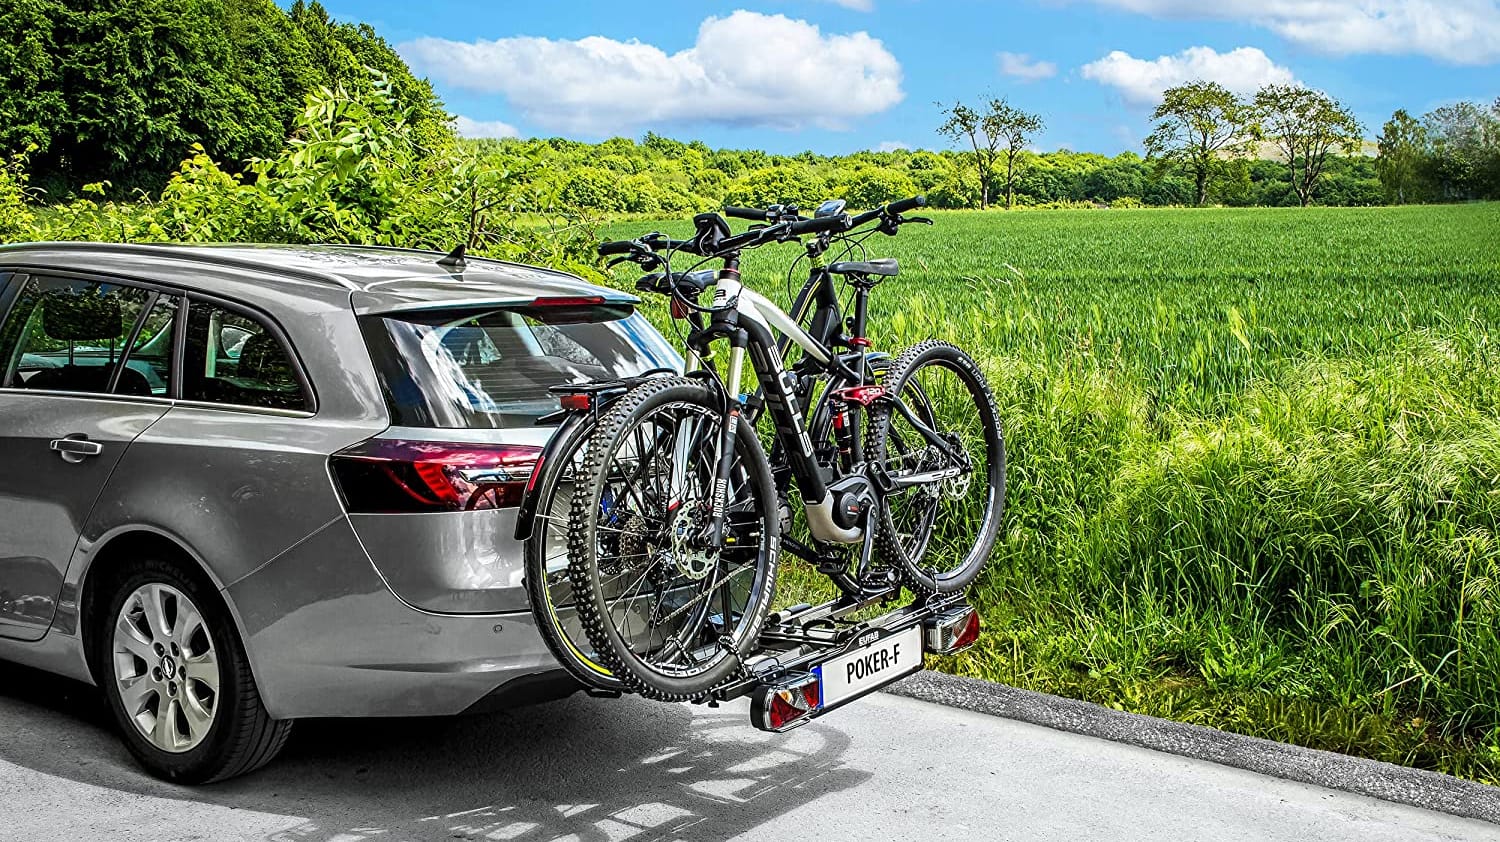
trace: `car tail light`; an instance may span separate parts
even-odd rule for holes
[[[605,303],[605,298],[601,296],[555,296],[551,297],[538,297],[531,301],[529,307],[556,307],[563,308],[584,307],[601,305]]]
[[[540,457],[540,447],[451,443],[373,438],[337,453],[330,458],[331,470],[350,513],[400,513],[494,509],[518,506]]]
[[[804,673],[760,689],[752,698],[752,722],[761,730],[777,732],[785,731],[812,719],[821,709],[821,687],[818,677],[810,673]]]
[[[951,655],[968,648],[977,642],[981,628],[981,620],[978,612],[970,606],[961,606],[942,613],[928,620],[924,624],[926,650],[931,653],[941,655]]]

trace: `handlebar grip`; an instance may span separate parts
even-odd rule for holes
[[[788,232],[791,236],[829,232],[841,232],[849,229],[851,220],[847,214],[839,214],[835,216],[816,218],[789,223]]]
[[[926,205],[926,200],[924,195],[919,195],[913,197],[895,202],[887,206],[887,212],[893,214],[900,214]]]
[[[629,254],[633,253],[637,250],[638,246],[635,241],[629,240],[624,240],[620,241],[608,241],[600,244],[598,248],[598,254],[601,256],[607,256],[619,254]]]
[[[724,215],[731,217],[736,218],[760,222],[768,221],[768,215],[765,209],[761,209],[733,206],[724,206],[723,211]]]

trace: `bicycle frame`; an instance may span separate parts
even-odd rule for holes
[[[873,285],[854,279],[854,315],[846,321],[837,294],[835,278],[823,256],[831,245],[828,237],[820,236],[807,243],[806,254],[810,264],[808,277],[793,299],[788,317],[798,326],[807,324],[802,333],[837,358],[858,376],[857,381],[840,384],[845,388],[867,384],[872,362],[889,355],[871,351],[872,343],[865,337],[869,296]],[[795,392],[807,423],[817,420],[805,416],[816,408],[812,395],[816,374],[827,370],[825,362],[814,355],[807,355],[790,369],[796,374],[806,376],[798,379]],[[852,448],[844,468],[850,468],[863,458],[859,416],[848,413],[841,423],[851,424],[848,439]],[[758,423],[764,409],[764,390],[760,387],[746,399],[744,417],[752,423]],[[784,357],[794,343],[805,349],[805,340],[799,341],[792,335],[783,332],[776,340],[777,351]],[[763,314],[780,308],[757,295],[755,299],[757,310]],[[789,478],[784,469],[777,471],[778,491],[786,493]]]
[[[834,377],[829,387],[837,397],[850,392],[849,399],[867,406],[879,400],[888,400],[927,440],[951,454],[948,443],[919,419],[898,399],[889,398],[881,388],[863,384],[864,374],[850,369],[836,352],[801,327],[796,318],[741,282],[738,252],[722,255],[724,266],[716,275],[713,317],[706,326],[697,318],[688,339],[688,370],[706,370],[710,343],[723,338],[731,343],[724,382],[727,405],[719,442],[711,543],[717,546],[722,541],[724,517],[722,488],[726,487],[732,460],[734,435],[745,409],[739,397],[744,363],[747,355],[760,383],[759,393],[775,427],[775,435],[801,494],[809,528],[818,541],[847,544],[865,541],[869,525],[841,526],[834,514],[835,501],[805,425],[797,387],[783,361],[782,349],[794,344],[803,350],[811,366]],[[839,428],[840,449],[853,453],[849,467],[856,469],[862,461],[852,431],[846,426]],[[820,290],[832,298],[829,275],[816,270],[803,291]],[[885,490],[915,484],[912,479],[887,477],[877,484]],[[921,482],[932,481],[941,477],[922,477]],[[850,386],[867,386],[854,391]]]

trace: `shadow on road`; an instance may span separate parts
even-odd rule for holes
[[[250,777],[196,789],[167,785],[140,772],[118,741],[93,689],[20,667],[0,664],[0,760],[69,780],[138,795],[193,801],[287,817],[284,829],[269,835],[274,842],[349,841],[377,838],[532,840],[566,838],[583,840],[722,839],[743,833],[825,794],[859,785],[871,776],[842,762],[848,737],[816,723],[783,736],[752,730],[741,711],[713,710],[635,700],[596,700],[578,696],[557,703],[486,716],[434,719],[303,721],[279,761]]]

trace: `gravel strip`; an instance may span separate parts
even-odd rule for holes
[[[1029,691],[976,679],[922,671],[887,688],[887,692],[916,699],[1239,768],[1274,777],[1500,824],[1500,788],[1388,763],[1302,747],[1107,708],[1090,703]]]

